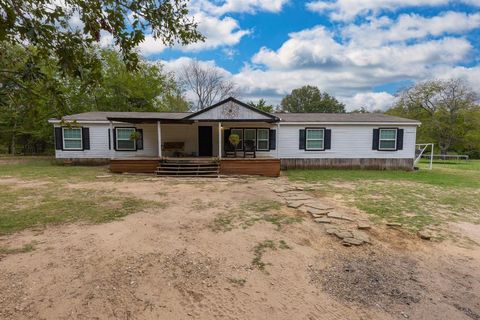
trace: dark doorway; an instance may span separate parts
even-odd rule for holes
[[[213,154],[212,131],[212,127],[210,126],[199,126],[198,129],[198,142],[199,156],[204,157],[211,157]]]

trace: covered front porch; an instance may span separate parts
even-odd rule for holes
[[[111,163],[111,169],[115,172],[156,172],[160,174],[177,170],[193,173],[193,169],[196,165],[199,172],[201,167],[213,170],[217,165],[219,174],[256,174],[278,176],[280,171],[280,163],[276,146],[278,130],[278,119],[274,116],[251,107],[233,98],[229,98],[215,105],[184,117],[165,119],[141,118],[109,118],[111,130],[117,138],[117,128],[133,126],[132,132],[141,132],[141,140],[142,152],[129,154],[116,150],[112,152]],[[233,144],[230,137],[235,135],[237,139]],[[113,146],[118,146],[115,140]]]

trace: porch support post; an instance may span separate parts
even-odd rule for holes
[[[218,158],[221,159],[222,157],[222,151],[221,144],[222,146],[221,139],[222,135],[221,128],[221,122],[218,122]]]
[[[161,158],[162,158],[162,149],[161,132],[161,125],[159,119],[157,122],[157,131],[158,149],[158,157]]]
[[[279,138],[280,123],[277,123],[277,128],[275,133],[276,135],[276,157],[278,160],[279,156],[279,150],[280,144],[279,146],[279,141],[278,136]]]
[[[110,120],[109,122],[110,124],[110,137],[109,135],[110,143],[110,148],[111,146],[110,153],[110,158],[113,159],[115,155],[115,144],[116,142],[113,137],[114,137],[114,132],[113,121]]]

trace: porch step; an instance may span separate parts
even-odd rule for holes
[[[160,162],[155,173],[158,176],[164,176],[187,177],[218,177],[219,173],[219,165],[218,161],[214,160],[200,160],[194,159],[190,160],[185,160],[164,160]]]

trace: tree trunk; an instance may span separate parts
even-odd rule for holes
[[[442,160],[446,160],[447,150],[448,149],[444,146],[440,145],[439,148],[440,146],[440,150],[441,158]]]

